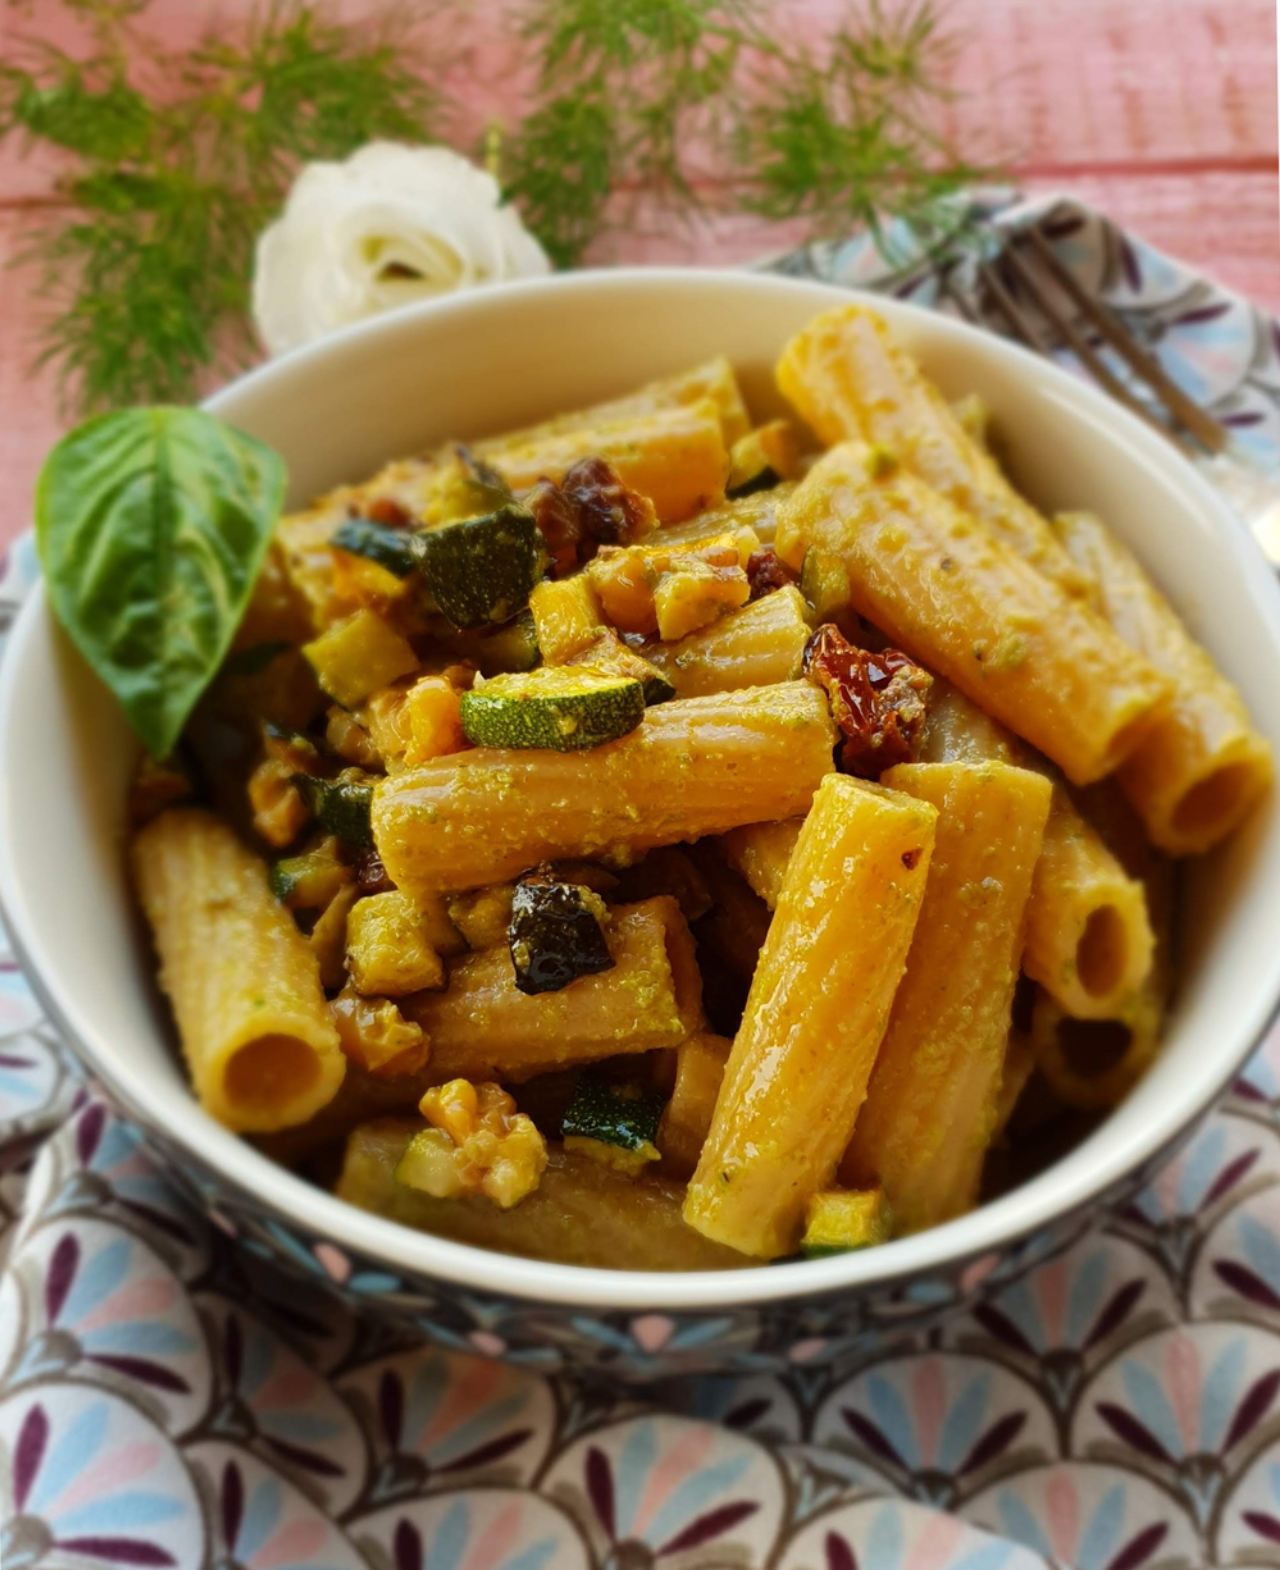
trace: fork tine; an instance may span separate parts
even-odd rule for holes
[[[1141,346],[1113,313],[1085,291],[1071,272],[1065,267],[1037,227],[1032,226],[1023,232],[1039,259],[1082,314],[1141,379],[1147,382],[1172,415],[1213,453],[1222,452],[1228,444],[1227,434],[1220,425],[1167,376],[1157,359]]]
[[[941,273],[939,279],[939,294],[953,304],[962,319],[974,325],[979,325],[978,317],[962,290],[954,281],[954,264],[946,267]]]
[[[1053,304],[1027,266],[1010,246],[1006,246],[1002,258],[1042,314],[1056,329],[1090,374],[1109,394],[1166,436],[1174,435],[1111,371],[1071,320]]]
[[[985,260],[978,263],[978,273],[993,301],[1013,332],[1025,345],[1046,356],[1051,353],[1052,346],[1039,327],[1022,309],[1010,292],[994,266]]]

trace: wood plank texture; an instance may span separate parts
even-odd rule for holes
[[[945,130],[971,154],[1007,162],[1028,192],[1067,190],[1093,202],[1158,246],[1182,256],[1280,313],[1280,192],[1277,185],[1276,15],[1273,0],[950,0],[946,23],[958,41],[950,81],[961,93],[948,109]],[[31,486],[43,453],[60,428],[53,377],[32,371],[32,324],[38,312],[27,271],[5,266],[0,273],[0,458],[8,482],[6,504],[0,512],[0,543],[27,527]],[[787,246],[798,231],[733,216],[678,234],[658,225],[607,240],[597,260],[733,265]],[[18,248],[25,209],[47,196],[57,162],[0,149],[0,264],[9,262]],[[154,0],[146,20],[173,43],[193,40],[208,26],[246,13],[252,0]],[[510,57],[496,8],[477,0],[461,45],[491,63]],[[476,125],[510,105],[511,71],[485,68],[467,93],[465,110]],[[778,8],[789,30],[817,38],[841,12],[846,0],[783,0]],[[7,7],[0,14],[0,55],[34,13]],[[346,0],[340,10],[352,19],[380,13],[380,0]]]

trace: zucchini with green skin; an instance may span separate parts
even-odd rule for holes
[[[892,1211],[882,1189],[875,1188],[864,1190],[827,1190],[815,1194],[806,1207],[804,1235],[801,1244],[801,1253],[807,1258],[819,1258],[879,1245],[891,1240],[893,1228]]]
[[[370,820],[372,789],[370,785],[340,780],[327,780],[306,774],[295,774],[291,779],[310,811],[320,825],[345,844],[365,849],[374,849],[374,843]]]
[[[544,542],[531,511],[512,501],[489,514],[440,525],[411,535],[412,552],[428,593],[440,613],[457,628],[467,630],[503,625],[528,606],[530,594],[542,577],[547,563]]]
[[[481,673],[487,677],[509,672],[523,673],[533,669],[539,665],[541,657],[534,618],[526,608],[506,625],[481,637],[470,650]]]
[[[338,858],[336,844],[330,839],[298,855],[284,858],[274,863],[269,872],[269,885],[276,898],[290,910],[317,910],[325,908],[341,889],[355,880],[355,872]]]
[[[563,989],[579,977],[612,969],[615,964],[604,935],[608,909],[599,895],[586,887],[537,876],[518,883],[513,896],[508,938],[517,989],[528,996]]]
[[[541,667],[529,673],[497,676],[461,696],[461,711],[464,734],[476,746],[564,751],[585,750],[612,741],[638,728],[646,707],[643,685],[634,678],[612,675],[587,667]]]
[[[383,525],[363,516],[352,516],[339,524],[330,541],[331,546],[372,561],[401,579],[406,578],[416,565],[412,544],[412,536],[407,530]]]
[[[626,1175],[636,1175],[648,1164],[661,1158],[655,1140],[665,1103],[663,1095],[652,1086],[610,1083],[587,1075],[579,1082],[562,1123],[564,1149],[579,1153]]]

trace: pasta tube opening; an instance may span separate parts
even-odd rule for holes
[[[1128,924],[1114,905],[1105,904],[1092,911],[1088,916],[1076,949],[1076,970],[1081,985],[1092,998],[1111,996],[1120,985],[1129,967]]]
[[[1215,843],[1224,836],[1240,821],[1259,793],[1259,768],[1253,761],[1237,761],[1216,769],[1192,784],[1178,800],[1171,815],[1174,834],[1196,842]]]
[[[314,1047],[298,1037],[280,1033],[270,1033],[249,1041],[237,1049],[226,1065],[223,1086],[224,1099],[232,1113],[240,1118],[256,1120],[267,1115],[287,1116],[287,1109],[308,1095],[321,1077],[322,1065]]]

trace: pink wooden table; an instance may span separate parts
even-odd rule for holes
[[[1277,69],[1275,0],[951,0],[949,22],[965,37],[953,79],[968,95],[954,105],[949,130],[968,151],[1005,160],[1028,191],[1073,190],[1160,246],[1193,262],[1280,313],[1280,196],[1277,185]],[[38,308],[22,269],[0,271],[0,467],[7,479],[7,502],[0,514],[0,543],[27,527],[32,482],[44,452],[61,428],[51,376],[32,374],[30,325]],[[796,236],[752,220],[724,222],[696,237],[610,240],[599,259],[735,263],[778,248]],[[25,208],[47,197],[49,170],[8,152],[0,156],[0,261],[15,252]],[[194,36],[215,19],[242,15],[252,0],[154,0],[149,17],[174,40]],[[782,0],[788,28],[821,30],[842,0]],[[472,17],[477,50],[500,49],[498,8],[477,0]],[[502,109],[498,88],[474,92],[476,120]],[[374,11],[377,0],[355,0],[344,8],[352,15]],[[13,12],[0,13],[0,58]]]

